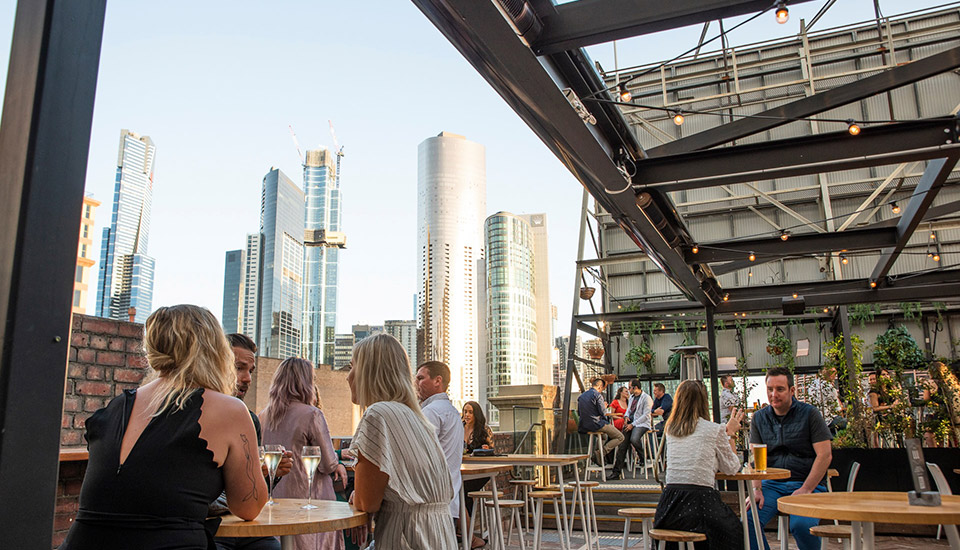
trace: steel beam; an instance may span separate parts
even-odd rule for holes
[[[887,275],[911,237],[953,169],[960,157],[959,153],[947,158],[937,159],[929,163],[914,191],[909,202],[906,206],[896,228],[897,241],[889,248],[884,249],[871,275],[870,280],[876,282],[880,285],[884,284],[883,278]]]
[[[939,218],[953,213],[960,212],[960,200],[958,200],[936,206],[930,207],[924,216],[923,223],[933,222]],[[862,229],[871,229],[887,227],[896,227],[899,222],[898,218],[892,218],[863,226]]]
[[[663,156],[711,148],[786,124],[800,118],[805,118],[934,76],[960,67],[960,46],[955,48],[908,63],[860,80],[841,86],[759,113],[757,118],[743,118],[648,150],[647,154],[652,157]]]
[[[752,251],[757,257],[757,262],[761,263],[793,256],[849,250],[874,250],[894,246],[897,242],[898,236],[896,228],[881,228],[877,229],[861,229],[846,231],[842,233],[816,233],[790,236],[787,241],[782,241],[779,237],[712,242],[699,244],[699,252],[695,255],[688,249],[684,254],[688,263],[707,263],[746,260],[746,256]],[[745,267],[757,263],[748,261]]]
[[[0,496],[0,530],[5,548],[51,548],[57,488],[61,419],[71,328],[71,309],[82,203],[106,0],[20,0],[17,5],[0,131],[0,312],[3,324],[0,333]]]
[[[593,68],[580,66],[571,58],[572,66],[560,67],[549,58],[538,59],[505,18],[494,2],[469,0],[412,0],[422,11],[527,124],[629,236],[683,293],[704,304],[712,303],[700,286],[700,282],[678,251],[669,246],[655,226],[637,208],[633,192],[621,192],[627,182],[611,157],[619,154],[614,142],[579,116],[561,90],[575,84],[562,73],[574,66],[580,71]],[[678,219],[671,225],[686,233]],[[589,79],[580,74],[580,80]]]
[[[657,190],[663,193],[732,184],[899,163],[915,160],[926,160],[943,157],[960,148],[957,143],[958,123],[956,116],[890,124],[863,129],[859,136],[853,136],[845,131],[686,153],[637,161],[637,172],[633,179],[640,188]]]
[[[548,12],[540,14],[545,27],[533,44],[533,49],[540,55],[548,54],[691,25],[697,25],[714,20],[761,12],[771,8],[771,0],[677,0],[670,2],[655,0],[581,0],[555,6],[553,13]],[[812,0],[791,0],[791,5]]]
[[[628,253],[626,254],[615,254],[602,258],[583,260],[576,262],[581,267],[593,267],[614,265],[628,263],[640,262],[649,260],[649,257],[643,253]]]

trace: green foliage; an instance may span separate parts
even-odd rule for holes
[[[865,327],[867,322],[872,322],[877,314],[881,313],[881,307],[877,304],[856,304],[848,306],[848,316],[851,323],[855,322],[859,323],[861,327]]]
[[[626,353],[625,360],[627,363],[636,367],[638,376],[641,375],[641,367],[649,374],[654,374],[655,370],[655,364],[654,362],[656,354],[645,337],[643,337],[639,344],[633,347]]]
[[[846,429],[834,439],[833,446],[868,447],[869,435],[873,432],[874,424],[868,408],[864,406],[854,407],[854,403],[861,404],[865,402],[865,392],[859,381],[862,375],[863,339],[856,335],[851,335],[851,343],[853,364],[848,366],[845,349],[842,333],[825,344],[823,368],[832,369],[836,372],[838,383],[844,390],[845,400],[848,404],[844,412],[849,424]],[[850,375],[852,369],[854,376],[854,380],[851,384]]]
[[[923,368],[926,362],[923,353],[914,339],[902,324],[889,329],[877,338],[874,345],[874,366],[878,369],[884,369],[896,373],[897,380],[902,382],[902,375],[905,370]]]
[[[780,366],[788,368],[793,373],[795,362],[792,341],[786,337],[784,333],[780,328],[776,328],[773,332],[770,333],[767,339],[767,352],[773,357],[773,364],[767,364],[768,368],[775,366]]]

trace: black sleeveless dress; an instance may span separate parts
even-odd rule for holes
[[[199,421],[204,389],[198,389],[189,397],[182,410],[168,410],[151,419],[121,466],[119,462],[121,442],[133,408],[136,390],[128,390],[92,415],[86,423],[89,460],[79,498],[79,512],[60,550],[207,550],[212,541],[204,527],[208,506],[223,490],[223,476],[200,434]]]

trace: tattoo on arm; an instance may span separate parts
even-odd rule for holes
[[[251,482],[252,487],[250,491],[243,497],[242,501],[246,501],[252,499],[259,500],[258,489],[255,477],[251,475],[253,458],[250,449],[249,441],[245,434],[240,434],[240,437],[243,443],[243,448],[245,455],[245,474]]]

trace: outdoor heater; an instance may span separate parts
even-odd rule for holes
[[[699,345],[686,345],[684,346],[678,346],[670,349],[670,351],[681,353],[680,380],[682,382],[689,379],[702,381],[704,378],[703,373],[702,364],[698,355],[701,352],[709,352],[709,348]]]

